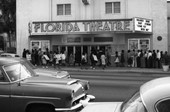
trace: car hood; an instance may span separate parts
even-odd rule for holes
[[[35,74],[46,76],[51,76],[57,78],[69,78],[70,76],[68,72],[66,71],[56,71],[46,70],[38,68],[37,68],[33,70],[37,73]]]
[[[44,84],[54,84],[67,85],[71,85],[78,82],[78,79],[64,79],[56,78],[48,76],[36,76],[28,78],[22,82],[24,83],[31,84],[29,83],[35,84],[35,83],[39,84],[43,83]]]
[[[120,111],[120,107],[122,103],[123,102],[100,102],[96,103],[89,103],[85,108],[80,111],[81,112],[122,112]]]

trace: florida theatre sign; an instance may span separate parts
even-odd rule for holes
[[[133,19],[124,19],[120,20],[95,20],[77,21],[59,21],[35,22],[30,22],[29,25],[29,31],[30,35],[49,35],[64,34],[81,33],[90,33],[107,32],[132,32],[134,31],[133,24]]]

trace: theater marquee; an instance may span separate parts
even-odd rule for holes
[[[29,23],[29,29],[30,35],[39,35],[46,34],[50,35],[54,34],[58,34],[79,33],[87,33],[104,32],[129,32],[133,31],[133,28],[132,23],[133,23],[131,19],[127,19],[129,20],[101,20],[83,21],[68,21],[44,22],[35,22]]]
[[[151,19],[138,18],[134,18],[134,30],[139,32],[152,33],[152,25],[153,23]]]
[[[29,31],[30,35],[48,35],[65,34],[84,33],[92,33],[107,32],[111,32],[122,33],[120,32],[127,33],[131,33],[136,31],[135,29],[136,28],[141,25],[137,25],[136,19],[135,18],[133,19],[129,19],[111,20],[95,20],[77,21],[51,21],[43,22],[45,21],[39,22],[30,22],[29,25]],[[148,22],[146,23],[145,21],[145,24],[149,24]],[[146,31],[151,31],[146,29]],[[136,30],[138,31],[139,29]],[[135,19],[135,23],[134,21]],[[135,28],[133,27],[135,26]]]

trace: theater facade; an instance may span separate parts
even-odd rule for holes
[[[21,55],[24,48],[29,50],[42,48],[40,49],[44,50],[47,48],[52,51],[65,51],[68,55],[71,53],[75,53],[76,51],[85,52],[89,54],[93,49],[98,50],[108,51],[114,57],[115,51],[128,50],[138,49],[149,50],[155,50],[168,51],[167,14],[167,2],[164,0],[112,0],[17,0],[17,53]]]

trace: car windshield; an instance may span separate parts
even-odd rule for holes
[[[131,98],[127,100],[123,103],[121,108],[122,112],[147,112],[145,106],[144,106],[140,96],[140,94],[138,90],[134,95],[131,96],[133,97],[129,97]]]
[[[16,63],[16,64],[5,66],[4,65],[4,69],[8,76],[12,82],[22,80],[27,78],[32,77],[32,76],[34,73],[30,68],[28,64],[26,63]]]

